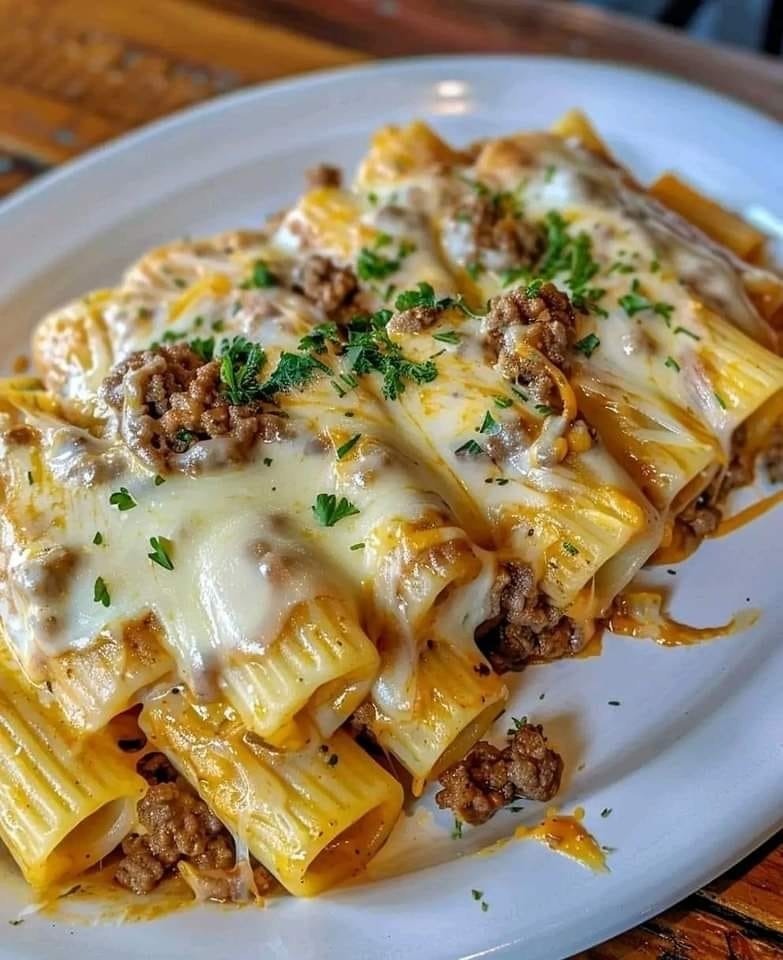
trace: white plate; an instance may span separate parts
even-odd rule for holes
[[[485,827],[452,841],[450,816],[411,814],[383,858],[387,877],[306,902],[277,897],[267,910],[204,908],[129,927],[85,929],[42,918],[4,928],[1,957],[96,960],[164,957],[321,960],[470,957],[490,953],[533,960],[563,957],[643,921],[723,871],[782,825],[783,767],[783,600],[776,557],[783,534],[783,509],[727,538],[707,544],[674,577],[658,574],[675,588],[674,611],[693,624],[717,624],[751,604],[764,612],[754,630],[698,647],[665,650],[649,642],[608,637],[602,657],[532,668],[518,678],[511,714],[528,714],[544,723],[568,762],[561,809],[584,805],[587,825],[612,852],[609,875],[596,875],[534,843],[512,842],[488,857],[468,855],[541,814],[531,804],[520,814],[502,812]],[[22,344],[38,316],[57,302],[114,278],[125,264],[152,244],[178,235],[252,223],[296,196],[306,167],[316,161],[356,162],[377,124],[423,116],[456,142],[549,123],[572,105],[586,109],[618,155],[644,179],[670,167],[740,210],[763,209],[783,220],[779,127],[752,111],[679,81],[618,67],[546,58],[444,58],[374,66],[320,75],[243,92],[163,121],[91,154],[15,195],[0,210],[0,357]],[[15,916],[26,895],[19,885],[2,896],[0,921]],[[490,909],[482,913],[470,890],[481,889]]]

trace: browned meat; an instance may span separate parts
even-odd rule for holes
[[[223,441],[217,458],[221,463],[245,460],[257,441],[273,442],[287,437],[286,422],[278,410],[259,401],[244,405],[231,404],[222,389],[219,360],[204,361],[188,344],[178,343],[132,354],[112,370],[102,385],[101,394],[108,404],[122,414],[121,430],[128,446],[153,469],[160,473],[170,469],[192,472],[207,461],[206,449],[198,446],[200,442],[219,438]]]
[[[514,347],[518,341],[531,346],[567,375],[569,371],[569,349],[575,330],[575,316],[569,297],[550,283],[544,283],[537,295],[530,296],[521,288],[499,296],[491,300],[489,312],[482,322],[482,331],[497,357],[497,369],[505,378],[523,384],[535,402],[550,405],[556,404],[557,392],[545,365],[534,357],[522,357]]]
[[[468,260],[483,264],[493,271],[532,265],[539,257],[544,247],[544,237],[540,227],[523,219],[509,195],[481,192],[471,197],[469,201],[462,203],[455,212],[453,218],[455,226],[461,232],[467,230],[470,249]]]
[[[316,254],[309,257],[299,270],[295,279],[294,287],[329,314],[333,313],[345,306],[353,299],[359,288],[357,278],[351,267],[340,267],[327,257]]]
[[[769,444],[763,454],[762,458],[762,462],[770,482],[775,483],[783,483],[783,422],[779,422],[773,430]]]
[[[440,315],[441,311],[435,307],[417,307],[394,313],[386,326],[389,333],[416,333],[432,325]]]
[[[123,857],[115,873],[117,883],[137,894],[149,893],[182,861],[186,861],[196,870],[207,897],[222,900],[233,899],[237,888],[233,841],[225,827],[174,768],[162,753],[150,753],[140,761],[137,768],[151,786],[138,805],[138,819],[146,833],[129,835],[122,843]],[[267,893],[275,883],[274,878],[259,864],[252,871],[258,894]]]
[[[451,808],[460,820],[475,825],[486,822],[498,809],[516,799],[550,800],[559,789],[563,766],[561,757],[549,748],[541,726],[536,726],[523,722],[509,739],[508,746],[501,750],[485,741],[478,742],[463,759],[440,774],[439,779],[444,788],[436,794],[436,802],[441,809]]]
[[[497,616],[479,639],[479,645],[498,674],[521,670],[532,660],[554,660],[575,654],[584,647],[585,638],[582,629],[539,593],[533,572],[529,565],[509,560],[495,586]]]
[[[306,180],[309,188],[327,187],[340,188],[342,185],[342,172],[340,168],[326,163],[320,163],[306,171]]]

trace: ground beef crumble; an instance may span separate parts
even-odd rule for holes
[[[174,469],[188,472],[205,459],[203,447],[193,452],[200,441],[222,439],[219,460],[232,462],[246,459],[257,441],[281,441],[287,434],[287,424],[277,407],[258,401],[245,405],[232,405],[221,389],[220,360],[205,361],[187,344],[180,343],[134,353],[114,368],[102,384],[101,397],[122,415],[121,428],[126,443],[147,465],[158,472]]]
[[[561,756],[548,747],[542,727],[524,722],[511,734],[507,747],[500,749],[485,741],[478,742],[463,759],[440,774],[439,779],[444,788],[435,795],[439,808],[453,810],[457,818],[472,825],[482,824],[491,818],[499,808],[517,799],[549,801],[559,789],[563,766]]]
[[[122,843],[123,856],[115,873],[116,883],[139,895],[149,893],[184,860],[209,877],[209,892],[212,899],[231,900],[231,877],[218,875],[217,871],[228,873],[235,865],[235,853],[232,839],[224,826],[173,767],[164,755],[154,752],[141,760],[137,768],[150,785],[147,793],[138,803],[138,820],[146,832],[130,834]],[[259,864],[252,872],[259,894],[267,893],[274,883],[272,876]]]
[[[340,188],[342,185],[342,172],[340,168],[326,163],[321,163],[308,169],[305,174],[308,187],[312,189],[321,187]]]
[[[569,297],[550,283],[544,283],[536,295],[529,295],[523,287],[494,298],[490,303],[488,312],[482,323],[482,331],[496,358],[496,367],[503,377],[521,384],[536,403],[557,406],[558,394],[550,374],[544,364],[532,357],[522,357],[515,348],[516,343],[523,342],[533,347],[568,376],[570,372],[569,351],[575,332],[575,315]]]
[[[315,254],[308,257],[294,277],[294,289],[302,293],[328,314],[334,314],[349,305],[359,291],[358,279],[351,267],[341,267],[328,258],[319,254]]]
[[[584,647],[585,637],[582,629],[538,591],[532,567],[522,562],[508,561],[495,583],[493,600],[497,615],[484,628],[477,641],[496,672],[500,674],[510,671],[520,671],[531,661],[559,659],[579,652]]]
[[[453,229],[462,234],[466,233],[469,249],[468,261],[481,264],[491,270],[501,270],[533,265],[540,256],[545,245],[545,239],[541,227],[523,219],[503,194],[492,195],[487,192],[480,192],[463,201],[453,213]]]

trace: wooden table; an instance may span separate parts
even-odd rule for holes
[[[246,84],[379,56],[462,51],[519,51],[554,52],[627,61],[673,72],[747,101],[783,121],[783,62],[734,50],[704,47],[678,34],[584,7],[542,0],[461,0],[447,4],[432,0],[179,0],[0,0],[0,197],[42,172],[121,132],[179,108]],[[783,836],[779,836],[735,869],[673,910],[586,954],[593,960],[649,958],[660,960],[783,960]]]

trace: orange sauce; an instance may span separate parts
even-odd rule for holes
[[[518,826],[513,835],[518,839],[532,839],[545,844],[550,849],[574,860],[589,869],[599,872],[608,872],[604,853],[596,840],[583,825],[584,809],[577,807],[572,815],[561,815],[551,808],[543,821],[535,827]]]
[[[736,514],[722,520],[716,531],[712,535],[713,539],[725,536],[763,515],[783,501],[783,490],[774,494],[770,495],[740,511]]]
[[[619,595],[608,621],[608,627],[613,633],[628,636],[654,639],[659,644],[665,646],[692,645],[747,629],[758,619],[758,611],[750,610],[740,612],[725,624],[713,627],[695,627],[674,620],[663,611],[664,591],[649,590]]]

